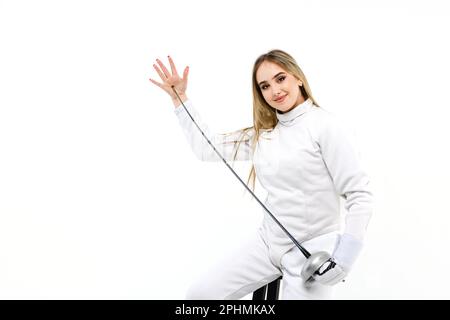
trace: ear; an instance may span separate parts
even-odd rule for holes
[[[301,88],[303,84],[301,81],[300,82],[299,80],[298,84]]]

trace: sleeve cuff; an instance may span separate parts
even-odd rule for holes
[[[353,236],[347,233],[343,233],[345,234],[339,236],[339,239],[337,245],[333,254],[333,258],[334,258],[337,264],[339,264],[347,273],[351,269],[353,265],[360,253],[363,247],[363,242],[359,240]]]
[[[184,108],[182,104],[178,105],[180,106],[174,108],[174,112],[177,116],[183,112],[185,112]],[[191,102],[188,98],[188,100],[184,101],[184,105],[189,109],[189,106]]]

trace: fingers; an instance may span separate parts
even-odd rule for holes
[[[156,80],[154,80],[150,78],[149,80],[156,85],[161,88],[163,88],[163,84],[160,83],[155,81]]]
[[[152,79],[148,79],[156,85],[166,90],[166,86],[170,84],[180,83],[180,78],[179,76],[173,60],[169,55],[168,57],[172,74],[169,71],[159,59],[155,59],[159,65],[153,64],[153,66],[156,71],[161,79],[163,83],[159,83]],[[183,78],[181,84],[185,86],[188,78],[189,72],[189,65],[184,70],[183,74]]]
[[[169,64],[170,62],[171,70],[173,75],[178,75],[175,65],[171,57],[169,56],[168,55]]]
[[[167,78],[155,64],[153,64],[153,66],[157,72],[161,79],[161,80],[165,82]]]
[[[171,76],[171,75],[167,68],[164,65],[158,58],[157,61],[163,72],[167,79],[168,78]]]
[[[183,74],[183,80],[186,81],[187,81],[188,77],[189,70],[189,66],[187,66],[184,71]]]

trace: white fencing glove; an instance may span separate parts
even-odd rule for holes
[[[332,258],[326,261],[312,277],[321,284],[333,286],[343,280],[347,275],[359,254],[362,248],[363,243],[350,234],[345,233],[342,235],[338,235],[337,243],[333,255],[332,253]]]

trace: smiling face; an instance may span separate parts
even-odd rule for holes
[[[300,89],[302,82],[286,71],[281,67],[279,65],[269,61],[264,61],[259,67],[256,73],[256,78],[258,85],[265,100],[270,106],[276,109],[281,113],[289,111],[301,103],[305,101]]]

